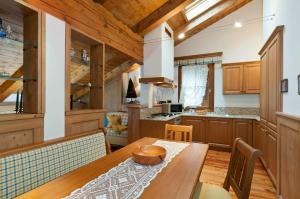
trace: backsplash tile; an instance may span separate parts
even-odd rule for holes
[[[245,107],[215,107],[215,113],[217,114],[221,114],[238,115],[255,115],[259,116],[260,112],[259,113],[259,108]]]
[[[146,117],[153,115],[151,114],[161,113],[162,111],[162,106],[160,105],[156,105],[158,106],[154,106],[153,108],[144,108],[140,109],[140,118],[148,118]]]

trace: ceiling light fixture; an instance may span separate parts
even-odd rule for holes
[[[234,28],[241,28],[243,26],[241,22],[235,22],[234,24]]]
[[[185,34],[183,33],[181,33],[178,35],[178,39],[181,39],[185,38]]]

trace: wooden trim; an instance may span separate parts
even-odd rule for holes
[[[209,87],[209,106],[208,108],[210,112],[214,112],[214,70],[215,72],[214,68],[215,64],[210,64],[208,65],[209,69],[208,79]]]
[[[94,113],[98,113],[105,112],[105,110],[103,109],[84,109],[82,110],[76,110],[70,111],[65,113],[66,116],[71,115],[76,115],[85,114]]]
[[[292,120],[299,122],[300,122],[300,115],[296,115],[298,116],[292,114],[281,112],[276,112],[277,116],[280,117],[286,118]]]
[[[93,131],[86,133],[78,134],[66,137],[63,137],[54,139],[47,141],[45,141],[41,143],[35,144],[20,148],[16,148],[1,152],[0,153],[0,158],[2,158],[11,155],[21,153],[27,151],[36,149],[60,143],[67,141],[76,139],[87,136],[99,133],[99,132],[101,129],[98,131]]]
[[[0,114],[0,122],[3,121],[18,120],[28,119],[37,118],[43,118],[44,116],[44,114],[29,114],[23,113],[25,114]]]
[[[182,77],[182,66],[180,66],[182,65],[178,66],[178,103],[180,101],[181,91]]]
[[[68,112],[70,111],[70,102],[71,104],[70,95],[71,90],[70,79],[70,58],[71,40],[71,27],[70,25],[66,23],[65,30],[65,111]]]
[[[265,43],[262,48],[259,52],[259,53],[257,54],[262,55],[265,50],[270,44],[277,35],[279,33],[283,31],[284,29],[284,25],[279,25],[281,26],[277,26],[271,34],[268,39]]]
[[[222,67],[225,66],[238,65],[253,64],[259,64],[262,62],[258,60],[259,61],[253,61],[241,62],[227,63],[222,63]]]
[[[212,52],[214,53],[198,54],[185,56],[175,57],[174,59],[175,61],[184,60],[197,59],[201,58],[214,57],[218,57],[223,55],[223,52]]]
[[[169,0],[164,4],[149,15],[145,18],[143,19],[137,24],[133,27],[133,30],[138,33],[140,33],[144,35],[154,29],[162,23],[168,20],[175,15],[180,12],[188,5],[193,2],[191,1],[193,0]]]

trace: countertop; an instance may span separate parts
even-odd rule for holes
[[[204,117],[221,118],[246,119],[251,119],[255,120],[260,121],[260,117],[256,115],[233,115],[223,114],[209,113],[201,115],[196,113],[192,113],[186,112],[188,113],[181,113],[173,116],[167,117],[160,117],[150,118],[152,117],[141,118],[141,120],[145,120],[160,121],[168,121],[174,119],[178,117],[184,116],[199,117]]]

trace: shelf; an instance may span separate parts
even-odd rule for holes
[[[89,88],[93,86],[89,83],[90,84],[76,83],[71,83],[72,86],[83,87],[89,87]]]
[[[6,76],[0,75],[0,79],[12,81],[37,81],[37,78],[23,77],[16,77]]]

